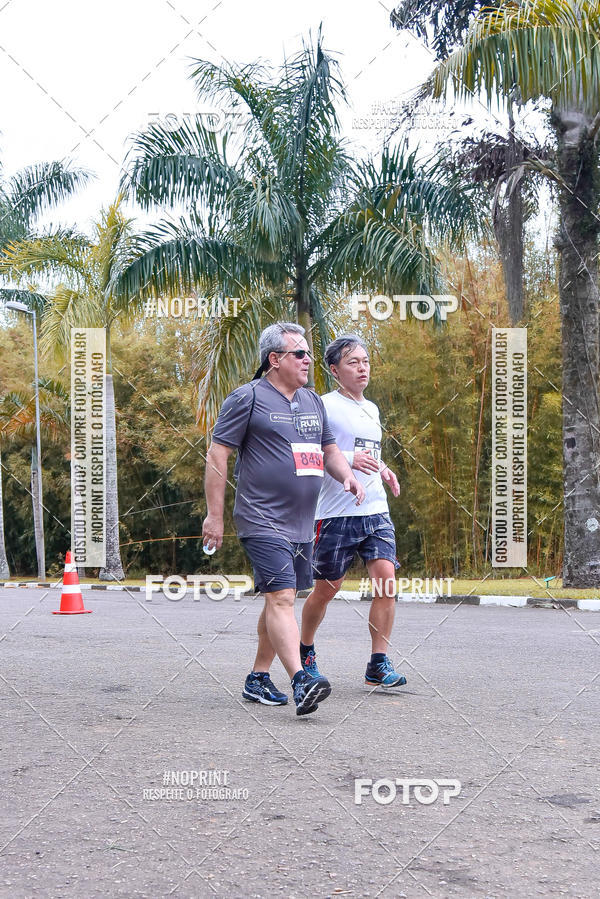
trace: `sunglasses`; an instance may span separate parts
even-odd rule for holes
[[[308,350],[299,349],[292,351],[279,351],[279,354],[282,355],[290,354],[294,356],[298,359],[302,359],[306,356],[312,359],[311,354]]]

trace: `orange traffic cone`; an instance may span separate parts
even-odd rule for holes
[[[60,607],[58,611],[53,611],[53,614],[62,614],[66,615],[88,613],[93,612],[84,608],[83,599],[81,592],[77,570],[76,566],[72,559],[72,555],[71,551],[67,551],[66,556]]]

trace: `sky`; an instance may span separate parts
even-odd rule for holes
[[[45,160],[69,158],[96,174],[95,182],[51,216],[88,232],[101,207],[114,200],[129,144],[128,138],[155,118],[196,112],[199,106],[189,74],[192,59],[277,64],[300,49],[303,37],[323,23],[324,47],[336,54],[352,105],[342,113],[343,132],[355,145],[357,154],[372,151],[380,144],[398,101],[407,100],[433,67],[433,56],[418,38],[391,28],[389,17],[392,6],[373,0],[351,5],[341,0],[305,0],[297,4],[267,0],[251,4],[236,0],[103,0],[102,4],[67,0],[0,0],[0,82],[3,87],[0,108],[0,156],[6,177],[26,165]],[[411,138],[433,147],[457,122],[448,109],[421,116]],[[488,115],[477,102],[469,108],[479,123],[495,128],[502,114]]]

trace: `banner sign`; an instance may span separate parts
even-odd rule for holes
[[[73,328],[71,332],[71,516],[72,550],[75,563],[83,567],[104,567],[106,559],[106,389],[105,385],[106,363],[106,334],[103,328]]]
[[[492,328],[492,567],[527,567],[527,328]]]

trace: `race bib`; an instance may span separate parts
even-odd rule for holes
[[[297,476],[315,476],[324,477],[324,471],[323,454],[320,444],[302,442],[304,443],[292,443],[291,445],[294,461]]]
[[[376,440],[366,439],[368,438],[355,437],[354,448],[354,452],[364,452],[369,451],[371,456],[379,463],[381,460],[381,442]]]

